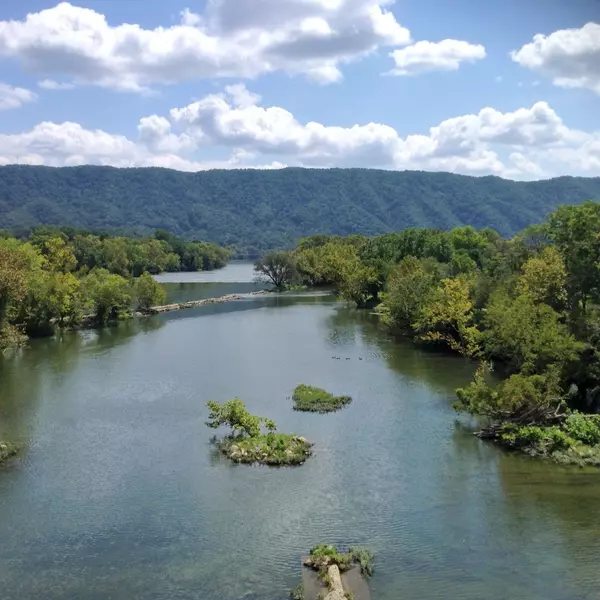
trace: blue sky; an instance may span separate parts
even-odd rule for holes
[[[23,163],[59,166],[91,163],[121,166],[162,166],[191,171],[208,168],[274,168],[291,166],[442,170],[475,175],[493,174],[514,179],[537,179],[566,174],[600,176],[600,0],[509,0],[490,2],[467,0],[277,0],[101,0],[64,3],[32,0],[2,3],[0,10],[0,164]]]

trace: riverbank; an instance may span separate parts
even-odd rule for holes
[[[491,441],[510,451],[515,451],[532,457],[548,459],[562,465],[587,466],[600,467],[600,415],[591,415],[574,412],[562,418],[552,425],[529,425],[521,426],[511,423],[498,423],[485,428],[474,434],[481,439]]]

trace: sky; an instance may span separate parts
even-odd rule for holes
[[[447,171],[477,176],[492,175],[519,180],[535,180],[564,175],[600,176],[600,0],[83,0],[59,3],[40,0],[0,0],[0,164],[155,166],[191,171],[215,168],[362,167],[401,170]]]

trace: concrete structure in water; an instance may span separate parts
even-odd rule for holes
[[[337,565],[330,565],[328,569],[329,588],[330,590],[324,600],[345,600],[344,589],[342,582],[341,575],[339,569]]]
[[[337,565],[329,565],[328,572],[329,586],[326,586],[319,577],[318,572],[303,565],[302,572],[302,581],[304,589],[304,600],[316,600],[319,596],[327,600],[346,600],[345,593],[351,592],[355,600],[371,600],[369,589],[367,583],[360,570],[360,566],[355,566],[341,574]]]

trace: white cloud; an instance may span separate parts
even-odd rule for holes
[[[52,8],[29,14],[22,20],[0,21],[0,56],[17,59],[24,68],[45,78],[59,76],[68,83],[90,84],[128,91],[143,91],[155,84],[167,84],[202,78],[227,77],[250,78],[276,71],[303,75],[320,82],[338,81],[342,76],[340,69],[345,63],[356,60],[381,47],[396,47],[410,42],[410,32],[400,25],[387,7],[394,0],[216,0],[210,0],[203,15],[183,10],[181,24],[147,30],[136,24],[110,25],[103,14],[63,2]]]
[[[6,110],[20,107],[25,103],[32,102],[37,99],[37,95],[28,89],[18,87],[14,87],[0,82],[0,110]]]
[[[547,36],[541,34],[535,35],[532,42],[511,53],[512,59],[522,66],[548,75],[552,78],[555,85],[568,88],[585,88],[594,91],[600,95],[600,24],[590,22],[578,29],[566,29],[557,31]]]
[[[0,165],[13,164],[30,164],[56,166],[70,166],[86,164],[107,165],[118,167],[135,167],[150,166],[170,168],[183,171],[195,171],[213,168],[246,168],[247,153],[239,149],[234,150],[229,159],[222,160],[200,161],[186,158],[170,151],[168,144],[155,143],[149,147],[141,141],[137,143],[121,135],[110,134],[101,130],[87,130],[79,124],[71,122],[60,123],[42,122],[29,131],[18,134],[0,134]],[[157,118],[151,118],[140,121],[140,138],[154,125],[157,130],[162,126],[162,135],[169,137],[169,128]],[[265,165],[255,165],[259,168],[280,168],[286,165],[276,161]],[[179,145],[176,149],[181,150],[183,146]]]
[[[395,67],[389,74],[396,75],[412,75],[424,72],[439,71],[451,71],[458,70],[463,62],[471,63],[486,58],[485,46],[472,44],[462,40],[446,39],[439,42],[421,41],[402,49],[393,51],[390,55],[395,60]]]
[[[139,120],[137,140],[99,130],[88,130],[75,123],[41,123],[28,132],[0,136],[0,164],[18,162],[58,166],[89,163],[118,166],[160,166],[189,171],[211,168],[279,168],[284,165],[323,167],[369,167],[442,171],[481,175],[492,174],[519,179],[533,179],[565,174],[600,175],[600,133],[591,133],[570,129],[547,103],[539,102],[530,107],[504,113],[488,107],[478,112],[447,119],[423,133],[416,133],[403,137],[391,126],[379,123],[356,124],[351,126],[328,125],[316,122],[302,122],[282,107],[262,105],[259,97],[238,84],[227,87],[222,94],[212,94],[181,108],[173,108],[168,115],[152,115]],[[204,161],[197,158],[205,154],[229,156],[222,160]]]
[[[65,90],[74,89],[75,85],[71,83],[62,82],[58,82],[54,80],[49,79],[45,79],[38,82],[38,86],[43,89],[54,90]]]

